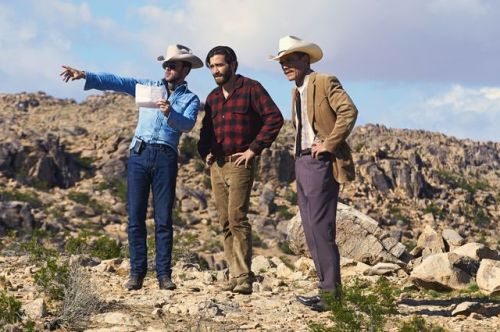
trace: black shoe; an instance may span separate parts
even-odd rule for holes
[[[167,277],[163,277],[158,280],[159,284],[159,288],[162,290],[172,290],[176,289],[176,284],[172,282],[171,278]]]
[[[300,295],[295,298],[299,301],[299,302],[305,305],[310,307],[315,304],[316,304],[321,301],[321,297],[319,295],[313,296],[307,297],[309,296],[300,296]]]
[[[323,312],[327,310],[327,306],[325,302],[322,300],[318,301],[320,302],[315,303],[310,306],[311,310],[318,312]]]
[[[131,275],[126,283],[125,282],[124,288],[128,290],[137,290],[142,288],[143,284],[143,277],[135,276],[136,275]]]

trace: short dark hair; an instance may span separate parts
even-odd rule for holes
[[[205,63],[207,67],[210,67],[210,58],[216,55],[224,55],[224,56],[226,63],[230,64],[235,63],[235,71],[237,70],[238,64],[236,55],[233,49],[227,46],[216,46],[209,51],[206,57]]]

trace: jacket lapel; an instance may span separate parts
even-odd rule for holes
[[[315,128],[314,122],[315,116],[315,102],[314,102],[316,94],[316,73],[314,72],[310,74],[307,89],[307,110],[309,123],[310,123],[313,129],[314,133],[316,133],[317,132]]]

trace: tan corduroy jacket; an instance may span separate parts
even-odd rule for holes
[[[358,111],[353,102],[336,77],[314,72],[310,74],[307,89],[307,107],[308,119],[311,124],[316,137],[322,141],[324,146],[333,156],[333,175],[337,182],[342,183],[354,180],[355,176],[354,165],[350,149],[346,141],[346,139],[352,130],[356,121]],[[295,127],[296,125],[296,116],[295,109],[292,105],[292,119]],[[295,105],[295,99],[296,87],[292,92],[292,104]]]

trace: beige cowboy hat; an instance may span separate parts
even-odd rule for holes
[[[183,61],[191,63],[192,68],[199,68],[203,67],[203,63],[201,59],[194,55],[191,50],[187,47],[179,44],[174,44],[167,47],[165,55],[161,55],[157,57],[157,60],[163,63],[169,61]]]
[[[288,35],[289,36],[282,37],[279,41],[279,50],[278,55],[274,56],[270,56],[271,60],[275,60],[279,61],[280,58],[286,55],[296,52],[302,52],[308,54],[310,58],[310,63],[314,63],[318,61],[323,57],[323,53],[320,47],[316,44],[309,42],[304,41],[297,37]]]

